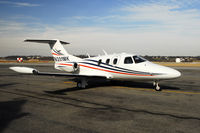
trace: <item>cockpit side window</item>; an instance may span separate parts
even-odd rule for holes
[[[139,63],[147,61],[143,58],[138,56],[133,56],[133,58],[135,62],[135,63]]]
[[[116,57],[113,61],[114,66],[116,64],[117,64],[118,59]]]
[[[124,64],[132,64],[133,62],[132,57],[125,57],[124,62]]]

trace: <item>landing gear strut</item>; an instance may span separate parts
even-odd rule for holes
[[[154,81],[156,82],[153,82],[154,89],[157,91],[161,91],[161,89],[159,85],[158,81]]]
[[[77,83],[77,88],[85,89],[86,88],[88,84],[87,85],[87,81],[84,77],[83,79],[80,79]]]

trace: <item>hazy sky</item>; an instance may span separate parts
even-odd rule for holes
[[[35,39],[58,39],[72,43],[64,47],[68,52],[74,54],[103,54],[102,49],[103,49],[109,53],[116,53],[121,52],[134,53],[142,55],[200,55],[200,0],[117,0],[0,0],[0,56],[17,55],[50,55],[49,46],[44,44],[24,43],[23,40],[28,38]]]

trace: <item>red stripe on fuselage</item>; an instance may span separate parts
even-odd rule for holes
[[[129,73],[119,72],[110,70],[100,69],[102,68],[97,68],[85,65],[79,64],[80,66],[92,69],[103,71],[113,73],[121,74],[128,75],[141,76],[153,76],[155,75],[150,75],[136,74]],[[58,65],[61,65],[72,66],[72,64],[70,64],[58,63]]]
[[[52,53],[54,55],[59,56],[61,56],[55,53]]]
[[[59,63],[57,64],[60,65],[72,66],[72,64]]]

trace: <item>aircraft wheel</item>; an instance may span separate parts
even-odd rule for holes
[[[82,86],[81,82],[77,82],[77,88],[82,88]]]
[[[80,88],[85,89],[86,87],[86,85],[85,84],[81,82],[77,82],[77,88]]]
[[[156,91],[161,91],[161,89],[158,82],[154,82],[153,84],[155,88]]]
[[[158,86],[156,86],[155,89],[157,91],[161,91],[161,88]]]

